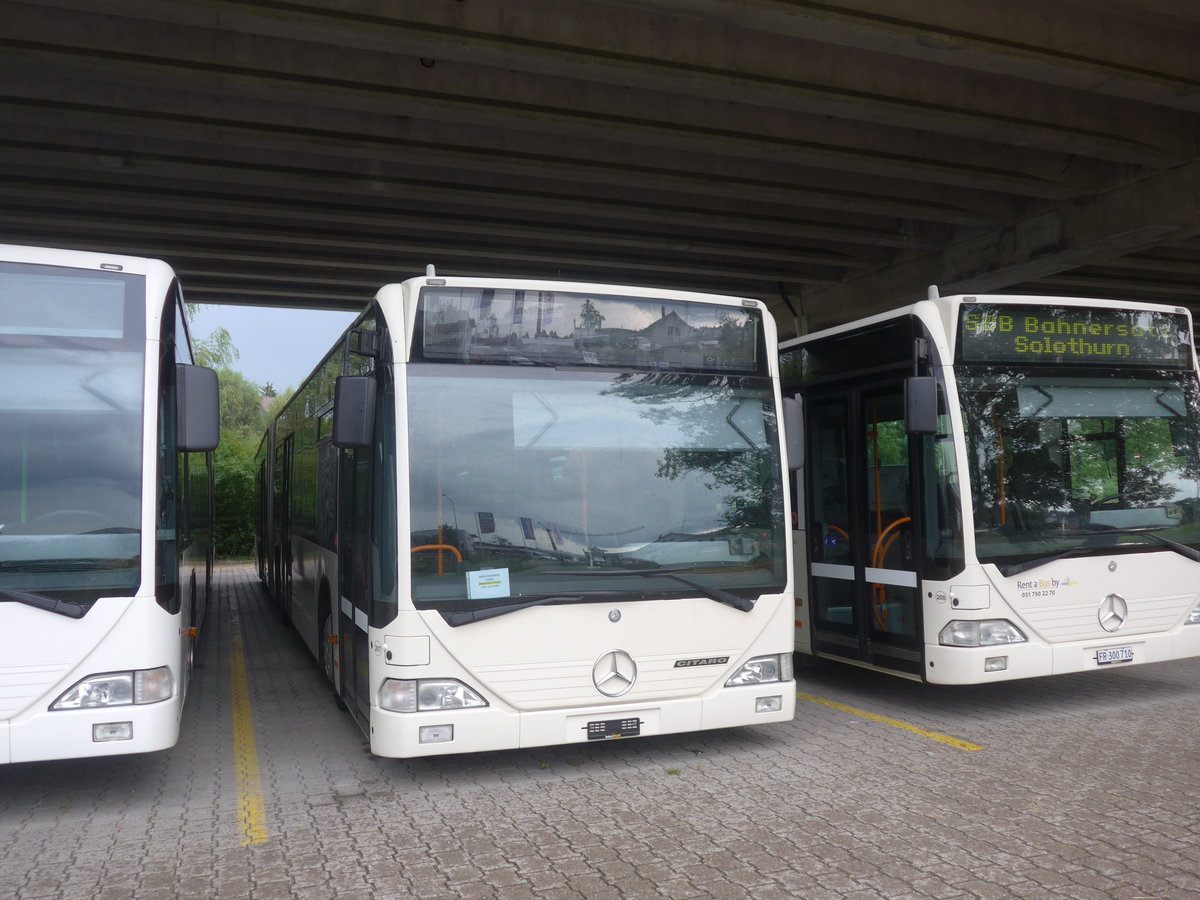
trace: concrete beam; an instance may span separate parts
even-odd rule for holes
[[[122,1],[128,20],[74,9],[64,25],[62,14],[40,2],[21,10],[4,40],[12,51],[49,52],[56,47],[81,59],[93,58],[109,67],[156,68],[154,79],[175,80],[191,74],[242,92],[267,92],[275,102],[298,88],[333,105],[386,107],[402,115],[464,115],[485,126],[499,115],[546,131],[567,127],[657,146],[708,142],[740,152],[831,167],[830,152],[859,172],[889,172],[901,164],[943,183],[973,183],[1019,193],[1042,190],[1050,172],[1066,193],[1104,180],[1103,168],[1092,174],[1084,159],[1164,167],[1190,157],[1187,128],[1199,128],[1191,117],[1138,104],[1094,104],[1087,96],[1007,79],[975,81],[942,65],[865,55],[808,41],[733,28],[681,31],[681,24],[660,15],[645,27],[658,43],[625,25],[614,33],[612,10],[532,2],[494,23],[487,4],[412,3],[388,5],[392,13],[358,22],[351,11],[293,4],[269,17],[259,10],[247,22],[244,4],[216,4],[226,12],[206,28],[162,19],[172,11],[194,18],[194,3]],[[473,27],[418,19],[438,13],[486,17]],[[260,31],[302,32],[309,40],[254,32],[255,22]],[[1077,165],[1063,169],[1062,154],[1078,157]],[[519,33],[489,34],[491,25]]]
[[[661,157],[699,152],[766,164],[783,164],[835,172],[1042,199],[1064,199],[1106,184],[1122,171],[1119,167],[1038,152],[834,120],[662,94],[639,94],[635,111],[626,93],[586,83],[548,82],[510,72],[507,76],[480,70],[464,71],[438,92],[359,81],[320,82],[274,73],[240,74],[235,91],[204,68],[191,69],[173,61],[165,72],[155,60],[101,60],[78,51],[30,54],[26,48],[9,47],[5,55],[8,95],[38,102],[58,96],[49,82],[33,77],[39,58],[54,72],[77,71],[80,84],[105,96],[104,105],[127,110],[137,109],[142,97],[165,86],[201,101],[175,108],[175,116],[196,115],[210,103],[224,104],[228,115],[275,107],[350,110],[406,120],[448,122],[476,128],[476,147],[493,131],[512,131],[580,142],[616,143]],[[515,98],[538,95],[537,105]]]
[[[54,105],[0,99],[0,115],[14,127],[6,142],[81,150],[89,147],[99,156],[186,161],[240,168],[289,166],[338,173],[369,172],[391,177],[433,169],[449,170],[461,177],[502,177],[514,186],[522,178],[560,181],[572,192],[612,195],[613,188],[634,189],[642,199],[655,194],[687,195],[700,206],[715,196],[759,203],[770,209],[788,207],[793,218],[847,224],[846,233],[862,228],[865,240],[875,241],[898,218],[941,224],[980,226],[1009,218],[1023,208],[1010,197],[980,190],[940,186],[936,188],[895,180],[712,154],[701,148],[685,154],[606,142],[493,128],[482,146],[479,129],[466,124],[407,120],[402,130],[393,129],[395,118],[352,110],[298,111],[276,104],[250,104],[234,113],[235,101],[225,101],[225,120],[218,119],[220,98],[212,97],[213,109],[198,107],[195,95],[156,88],[143,89],[123,107],[108,106],[77,78],[58,83],[35,67],[31,77],[58,98]],[[312,124],[298,125],[299,115],[310,115]],[[0,82],[10,69],[0,59]]]
[[[106,185],[117,199],[114,211],[122,209],[121,196],[142,197],[152,195],[168,198],[178,215],[185,215],[197,197],[204,203],[223,197],[234,206],[249,197],[280,210],[276,201],[286,200],[294,215],[319,218],[328,205],[336,214],[350,205],[365,205],[383,215],[389,210],[435,218],[444,211],[454,215],[474,215],[480,223],[491,223],[491,231],[504,233],[509,223],[540,226],[547,232],[606,230],[634,233],[652,230],[671,239],[676,250],[703,239],[752,242],[790,247],[798,255],[823,245],[853,268],[855,259],[879,260],[879,255],[870,245],[854,252],[852,243],[838,247],[832,231],[823,231],[817,223],[793,218],[794,210],[775,213],[759,204],[712,198],[707,203],[671,203],[661,196],[588,196],[531,184],[490,184],[479,181],[443,182],[371,172],[353,174],[292,167],[230,169],[194,161],[99,156],[57,147],[13,147],[0,144],[0,180],[29,189],[36,187],[46,209],[69,208],[76,191]]]
[[[987,293],[1060,273],[1098,259],[1107,259],[1167,242],[1180,241],[1200,234],[1200,163],[1191,163],[1055,209],[951,244],[938,251],[920,254],[897,264],[806,293],[801,301],[811,329],[847,321],[847,311],[865,317],[923,297],[927,286],[936,284],[943,293]]]
[[[1015,77],[1027,81],[1195,112],[1200,111],[1200,54],[1195,53],[1200,34],[1200,14],[1193,0],[1100,0],[1083,4],[1048,2],[1044,0],[1006,0],[1002,3],[932,3],[927,0],[839,0],[835,4],[818,0],[630,0],[626,5],[700,17],[708,22],[737,21],[742,27],[809,39],[840,47],[860,49],[904,59],[945,63],[957,69]]]

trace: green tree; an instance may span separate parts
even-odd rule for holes
[[[214,455],[214,479],[216,534],[216,552],[221,557],[246,557],[253,553],[257,511],[257,490],[255,453],[267,426],[268,418],[263,406],[261,388],[236,371],[227,367],[218,367],[217,371],[220,388],[220,443]]]
[[[284,407],[291,399],[295,392],[295,388],[288,388],[282,394],[278,394],[272,397],[266,406],[263,427],[264,431],[266,426],[277,417]]]
[[[227,329],[217,328],[207,337],[192,341],[196,363],[216,369],[220,390],[220,442],[213,456],[216,553],[222,557],[246,557],[253,553],[257,508],[255,454],[268,420],[263,405],[264,390],[230,367],[240,356]],[[188,303],[189,318],[194,318],[196,307]]]
[[[252,555],[257,524],[257,493],[255,457],[259,439],[251,435],[234,431],[222,433],[220,445],[214,456],[215,532],[216,554],[221,557],[246,557]]]
[[[268,421],[262,398],[275,395],[269,383],[264,389],[230,367],[241,356],[226,328],[217,328],[205,338],[192,340],[196,363],[216,369],[220,390],[220,442],[213,456],[216,554],[223,557],[243,557],[252,555],[256,528],[257,496],[255,455]],[[193,321],[199,306],[189,303],[186,307],[188,318]]]
[[[241,373],[226,367],[219,367],[217,371],[220,388],[220,423],[222,438],[228,433],[259,436],[266,428],[266,416],[262,401],[261,388],[247,379]]]
[[[211,367],[215,369],[226,368],[239,358],[240,354],[234,345],[231,336],[225,328],[217,328],[206,338],[193,341],[193,351],[197,364]],[[188,304],[189,314],[193,314],[194,306]]]

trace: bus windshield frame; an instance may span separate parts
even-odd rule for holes
[[[1194,372],[1175,368],[1122,367],[1094,368],[1076,367],[958,366],[957,385],[964,422],[977,560],[996,564],[1004,574],[1015,573],[1037,559],[1163,550],[1163,542],[1147,536],[1151,534],[1200,550],[1200,401]]]
[[[784,590],[786,578],[783,488],[773,380],[766,374],[758,309],[608,296],[593,306],[615,329],[579,329],[579,308],[595,298],[555,294],[555,317],[576,305],[563,330],[536,342],[522,338],[490,344],[460,338],[452,353],[427,304],[419,308],[415,355],[407,370],[413,605],[447,612],[496,607],[530,599],[554,603],[703,596],[730,603]],[[708,332],[669,347],[627,327],[636,317],[674,329],[697,319],[712,323]],[[490,297],[490,313],[510,322],[515,297]],[[462,329],[476,329],[479,315],[471,315]]]
[[[140,275],[7,262],[0,264],[0,586],[87,607],[102,596],[132,595],[140,586],[145,358],[145,277]]]

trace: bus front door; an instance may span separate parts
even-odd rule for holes
[[[905,424],[902,383],[883,389],[858,389],[814,396],[806,400],[808,529],[811,634],[814,653],[859,662],[896,673],[922,677],[917,561],[920,544],[916,537],[909,438]]]
[[[339,566],[338,663],[341,675],[334,687],[359,724],[369,734],[370,701],[369,680],[369,637],[368,626],[372,584],[371,563],[372,471],[370,449],[342,450],[341,488],[339,492]]]

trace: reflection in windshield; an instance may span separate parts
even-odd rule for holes
[[[1011,562],[1045,556],[1076,545],[1086,555],[1089,546],[1138,550],[1160,546],[1140,535],[1151,531],[1182,544],[1200,545],[1200,472],[1196,442],[1198,423],[1196,389],[1185,374],[1170,372],[1157,377],[1139,371],[1139,377],[1038,375],[1018,370],[991,368],[960,374],[959,385],[966,423],[978,555],[982,562]]]
[[[769,379],[651,373],[632,374],[413,364],[409,371],[413,591],[416,604],[471,600],[487,606],[511,597],[562,595],[572,600],[604,595],[674,596],[699,593],[680,579],[654,577],[666,567],[713,590],[756,596],[783,585],[782,503],[771,387]],[[483,589],[475,572],[502,572]],[[630,575],[617,582],[603,576],[622,569]]]
[[[553,291],[448,286],[422,288],[419,355],[425,359],[464,364],[535,366],[600,366],[666,370],[762,374],[760,312],[726,304]]]
[[[138,586],[144,350],[140,284],[138,277],[0,263],[0,587],[32,595],[86,604],[100,596],[130,592]]]

